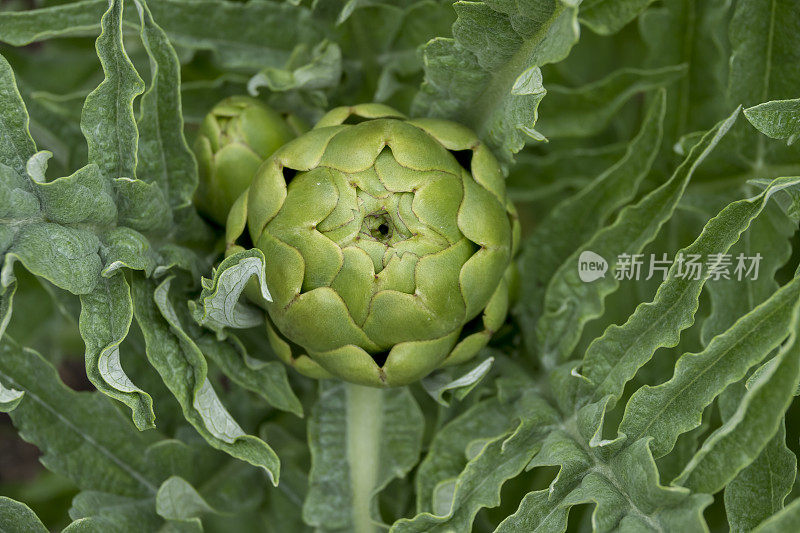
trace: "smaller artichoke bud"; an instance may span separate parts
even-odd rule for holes
[[[307,129],[297,117],[282,115],[256,99],[244,96],[232,96],[218,103],[204,119],[194,146],[199,166],[199,182],[194,201],[201,212],[219,224],[223,225],[234,202],[249,185],[259,165],[281,146]]]

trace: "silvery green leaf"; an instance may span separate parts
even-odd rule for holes
[[[0,530],[11,532],[16,531],[30,533],[45,533],[48,531],[33,511],[26,505],[22,503],[0,495]]]
[[[655,0],[585,0],[580,7],[580,21],[593,31],[602,35],[609,35],[617,32],[630,22]]]
[[[158,286],[134,273],[132,289],[135,315],[145,337],[147,357],[182,408],[184,416],[211,446],[265,470],[274,484],[278,482],[279,460],[270,447],[258,438],[245,434],[221,403],[207,377],[207,365],[199,348],[184,330],[182,324],[188,317],[181,319],[169,298],[169,290],[172,278],[168,278]]]
[[[274,92],[293,90],[315,90],[333,87],[340,82],[342,71],[342,55],[340,47],[334,42],[324,41],[316,45],[311,51],[306,51],[303,45],[294,53],[288,65],[284,68],[269,68],[262,70],[248,81],[247,85],[248,91],[251,95],[257,95],[260,88],[265,87]]]
[[[681,332],[692,324],[702,289],[711,273],[706,265],[700,276],[677,276],[681,265],[675,261],[670,268],[666,279],[660,286],[652,302],[640,305],[623,326],[611,325],[601,337],[592,342],[586,353],[582,373],[594,383],[595,390],[592,396],[596,399],[611,393],[615,399],[621,396],[623,387],[652,356],[658,348],[676,346]],[[756,197],[737,201],[729,205],[706,224],[700,236],[689,246],[679,252],[685,257],[698,254],[702,257],[708,257],[712,254],[725,254],[763,209],[772,194],[781,189],[796,186],[800,182],[800,178],[777,178],[771,187]]]
[[[778,430],[783,419],[783,414],[790,404],[800,378],[800,349],[796,343],[797,334],[800,329],[800,299],[793,307],[791,322],[791,337],[776,356],[778,363],[763,375],[744,395],[734,414],[719,428],[710,435],[683,471],[673,482],[699,492],[715,492],[725,486],[745,467],[756,459]]]
[[[620,432],[634,440],[647,436],[652,437],[651,450],[657,458],[670,451],[679,435],[699,425],[704,408],[729,385],[742,379],[749,368],[763,359],[788,336],[791,323],[791,310],[800,296],[800,278],[795,278],[766,301],[741,318],[725,332],[713,338],[705,350],[699,353],[683,355],[676,364],[673,379],[654,387],[645,385],[636,391],[626,405],[624,418],[620,425]]]
[[[113,225],[117,218],[117,210],[111,183],[103,177],[97,165],[89,164],[69,176],[63,177],[47,182],[40,180],[35,180],[34,189],[40,201],[43,215],[49,220],[63,225],[88,223],[102,227]]]
[[[252,278],[256,278],[258,294],[267,301],[272,300],[264,278],[264,255],[257,247],[244,251],[235,253],[224,259],[214,271],[212,280],[204,280],[202,294],[193,310],[193,316],[199,324],[215,331],[220,338],[224,338],[224,328],[250,328],[264,324],[264,313],[252,306],[238,302],[242,293]]]
[[[706,130],[741,102],[736,101],[730,102],[720,96],[725,92],[729,57],[728,24],[731,0],[705,0],[699,3],[692,0],[669,0],[652,6],[641,14],[638,21],[639,30],[648,50],[648,58],[645,64],[648,68],[685,64],[688,69],[685,75],[672,86],[668,94],[668,105],[669,113],[665,122],[664,137],[671,146],[682,136],[693,131]]]
[[[485,443],[507,434],[513,429],[513,417],[507,405],[502,404],[495,398],[478,402],[439,430],[434,438],[426,455],[419,466],[416,477],[417,513],[433,511],[435,488],[448,479],[455,479],[463,470],[469,461],[468,446],[479,440]]]
[[[519,264],[521,275],[520,300],[517,312],[522,314],[527,323],[534,324],[539,317],[546,286],[556,272],[570,257],[580,245],[589,240],[592,235],[599,230],[615,210],[633,198],[641,182],[648,173],[660,147],[666,99],[662,91],[651,105],[638,134],[627,147],[621,158],[612,164],[576,193],[554,207],[533,231],[531,236],[523,243]],[[532,337],[534,328],[526,328],[526,335]]]
[[[532,139],[542,140],[542,136],[534,128],[537,117],[537,108],[546,92],[542,84],[540,66],[563,59],[578,39],[577,9],[572,3],[559,0],[530,0],[517,4],[491,0],[483,2],[458,2],[454,4],[458,17],[453,26],[453,38],[439,38],[429,41],[422,50],[425,67],[425,81],[415,101],[414,113],[457,120],[471,127],[490,145],[501,160],[508,162]]]
[[[198,517],[204,513],[214,511],[193,486],[181,477],[172,476],[162,483],[156,496],[156,510],[159,515],[168,520],[189,520]]]
[[[168,200],[161,188],[156,184],[126,177],[114,179],[113,185],[117,201],[118,222],[137,231],[144,232],[163,232],[171,227],[174,221],[169,206]]]
[[[22,46],[35,42],[58,37],[86,35],[96,35],[99,26],[98,21],[108,6],[108,2],[104,0],[84,0],[73,3],[26,11],[5,11],[0,14],[0,40],[14,46]]]
[[[29,131],[29,117],[17,87],[15,78],[12,69],[4,57],[0,56],[0,112],[2,112],[4,126],[0,134],[0,163],[16,172],[17,176],[14,184],[25,187],[26,166],[29,159],[37,150]]]
[[[548,94],[541,105],[540,114],[537,129],[548,139],[589,136],[601,133],[622,106],[636,94],[668,86],[685,75],[687,70],[685,65],[678,65],[649,70],[629,69],[621,69],[598,81],[576,88],[548,85]]]
[[[31,180],[38,183],[42,183],[46,181],[45,173],[46,173],[48,165],[48,160],[53,156],[52,152],[46,151],[39,151],[29,158],[26,164],[26,173]]]
[[[15,409],[25,394],[24,391],[16,390],[12,388],[6,388],[0,382],[0,412],[7,413]]]
[[[151,75],[150,85],[142,96],[140,104],[140,115],[137,121],[138,130],[141,137],[138,147],[139,175],[149,182],[155,183],[162,188],[171,208],[181,208],[191,204],[191,199],[198,182],[197,165],[184,136],[184,122],[181,114],[180,67],[178,58],[164,31],[154,20],[147,3],[143,0],[135,1],[141,22],[141,38],[150,59]]]
[[[754,461],[738,473],[736,477],[725,487],[724,498],[727,517],[732,530],[745,531],[753,530],[759,523],[781,510],[795,483],[797,470],[797,458],[787,445],[785,420],[780,423],[778,431]],[[740,383],[735,386],[730,387],[720,399],[720,412],[725,420],[733,416],[745,392]]]
[[[472,459],[458,477],[452,490],[452,497],[448,506],[441,502],[433,508],[433,512],[422,512],[413,518],[399,520],[390,528],[391,533],[464,531],[469,530],[477,512],[483,507],[496,507],[500,502],[500,489],[507,480],[519,474],[541,447],[545,431],[540,426],[548,420],[546,415],[520,422],[518,426],[512,433],[503,435],[483,446],[479,454]]]
[[[109,180],[123,177],[136,178],[137,150],[139,137],[133,110],[133,100],[144,92],[144,84],[124,49],[122,33],[123,1],[111,0],[101,22],[102,31],[96,42],[96,49],[106,78],[87,96],[83,108],[81,128],[87,141],[89,161],[99,167],[102,176]],[[110,108],[114,113],[105,113]]]
[[[763,102],[797,97],[797,84],[800,80],[800,75],[794,67],[794,63],[800,56],[797,50],[800,13],[791,2],[744,0],[736,3],[729,30],[732,46],[728,91],[731,101],[748,107]]]
[[[675,171],[670,179],[638,202],[623,209],[612,224],[602,229],[583,245],[583,250],[575,251],[561,266],[549,283],[545,296],[544,312],[537,324],[537,334],[542,358],[551,363],[565,361],[574,349],[586,322],[602,314],[605,297],[616,290],[619,284],[614,274],[619,254],[637,254],[655,237],[662,224],[671,217],[696,168],[714,148],[731,127],[739,113],[739,109],[707,133]],[[603,277],[583,283],[577,267],[582,252],[590,252],[605,260]],[[588,354],[584,369],[591,369],[597,356]],[[596,377],[589,374],[594,370],[581,372],[597,384]],[[606,393],[598,393],[598,398]]]
[[[160,472],[153,469],[141,452],[158,438],[151,432],[139,432],[131,425],[130,420],[105,397],[96,393],[76,392],[65,386],[59,379],[55,369],[37,353],[21,347],[6,335],[0,346],[0,381],[3,385],[25,393],[18,405],[10,414],[16,427],[44,453],[41,460],[49,469],[69,478],[81,489],[100,490],[140,497],[155,496]]]
[[[800,136],[800,99],[780,100],[767,102],[744,109],[744,115],[756,129],[770,138],[786,140],[787,145],[792,145]]]
[[[220,341],[209,335],[199,337],[196,341],[203,354],[213,361],[234,383],[256,394],[276,408],[294,413],[298,416],[303,417],[303,408],[300,401],[292,390],[287,378],[286,365],[277,361],[264,361],[250,356],[240,341],[233,335],[228,335],[224,341]]]
[[[458,375],[465,370],[462,365],[456,368],[441,370],[423,379],[422,386],[429,395],[440,404],[446,407],[450,404],[444,397],[445,393],[450,392],[455,399],[461,400],[477,386],[490,370],[494,361],[494,357],[488,357],[476,365],[469,364],[472,368],[462,375]]]
[[[129,285],[121,271],[108,278],[101,278],[92,292],[81,296],[81,311],[79,323],[80,332],[86,346],[85,356],[87,376],[98,390],[126,404],[131,409],[134,422],[138,429],[145,430],[155,427],[155,417],[151,396],[135,385],[124,371],[120,357],[120,345],[127,335],[133,318],[133,310]]]

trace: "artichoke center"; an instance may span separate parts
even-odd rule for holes
[[[395,232],[395,228],[390,216],[384,211],[370,214],[364,217],[363,226],[363,233],[370,235],[373,239],[389,245]]]

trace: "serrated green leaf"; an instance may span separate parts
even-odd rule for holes
[[[97,389],[111,397],[124,403],[131,408],[134,423],[140,431],[155,427],[155,416],[151,397],[132,382],[123,369],[120,359],[120,345],[127,335],[133,318],[133,309],[130,293],[130,288],[123,274],[117,273],[109,278],[102,278],[92,292],[81,296],[81,312],[79,322],[80,333],[86,345],[85,359],[87,376]]]
[[[204,282],[203,289],[197,304],[193,306],[193,315],[197,323],[216,332],[219,338],[225,338],[224,328],[251,328],[264,323],[264,313],[250,304],[239,303],[240,296],[254,276],[259,296],[268,302],[272,300],[265,281],[265,259],[262,251],[256,247],[227,256],[215,270],[212,279]]]
[[[14,46],[23,46],[32,43],[56,37],[96,34],[99,19],[108,7],[108,0],[83,0],[73,3],[23,11],[10,11],[0,13],[0,40]]]
[[[601,337],[592,342],[585,356],[582,374],[595,384],[594,399],[610,394],[619,399],[625,385],[652,356],[658,348],[677,346],[681,331],[692,325],[701,291],[711,273],[707,264],[700,276],[677,276],[682,265],[677,261],[670,267],[666,280],[660,286],[652,302],[640,305],[623,326],[611,325]],[[679,252],[684,258],[699,254],[706,261],[713,261],[711,254],[725,254],[763,209],[772,194],[780,189],[795,186],[800,182],[800,178],[778,178],[771,187],[756,197],[735,202],[728,206],[706,224],[700,236],[689,246]]]
[[[277,361],[263,361],[250,356],[240,341],[234,335],[228,335],[224,341],[220,341],[209,335],[199,337],[196,341],[203,354],[209,358],[236,384],[258,395],[271,405],[279,409],[294,413],[299,417],[303,417],[303,407],[289,384],[286,371],[286,365]]]
[[[144,92],[144,84],[124,49],[122,33],[123,1],[112,0],[101,22],[102,31],[96,42],[96,50],[106,77],[97,88],[88,95],[84,104],[81,122],[81,128],[87,141],[89,162],[97,165],[103,176],[110,180],[122,177],[136,178],[138,132],[133,111],[133,100]]]
[[[150,59],[151,79],[148,89],[142,96],[140,104],[140,115],[136,124],[141,137],[138,147],[139,175],[149,182],[154,182],[163,189],[171,207],[180,208],[191,205],[191,199],[198,182],[197,165],[184,136],[184,122],[181,114],[180,67],[178,58],[164,31],[155,22],[145,0],[138,0],[134,3],[138,7],[141,23],[141,38]]]
[[[738,104],[729,102],[719,96],[724,92],[727,75],[727,64],[729,57],[727,29],[731,1],[727,0],[667,0],[641,14],[639,21],[639,30],[648,48],[648,60],[646,65],[650,68],[681,64],[688,65],[688,73],[672,86],[668,96],[669,114],[665,123],[665,138],[669,146],[678,141],[681,136],[690,132],[707,129]]]
[[[785,422],[782,422],[778,431],[755,460],[738,474],[725,488],[724,499],[727,518],[732,531],[751,531],[761,522],[782,509],[785,499],[790,493],[795,482],[797,469],[797,459],[786,443]]]
[[[729,385],[742,379],[749,368],[761,361],[788,336],[791,323],[791,310],[800,296],[800,278],[796,278],[751,312],[741,318],[729,329],[712,340],[706,349],[699,353],[683,355],[676,363],[674,376],[668,381],[655,387],[645,385],[636,391],[626,405],[624,417],[620,425],[620,432],[634,440],[647,436],[653,437],[651,448],[655,457],[661,457],[671,450],[680,434],[699,426],[704,408]]]
[[[724,487],[745,467],[755,460],[778,430],[784,412],[791,402],[800,377],[800,349],[795,342],[800,328],[800,299],[793,307],[791,326],[791,336],[776,357],[778,362],[758,380],[751,389],[746,392],[733,416],[711,434],[683,471],[673,482],[699,492],[713,493]]]
[[[458,17],[453,26],[453,39],[437,38],[426,44],[422,51],[425,68],[425,81],[414,104],[413,113],[458,120],[474,129],[504,162],[508,162],[531,139],[541,140],[542,136],[534,129],[538,105],[545,93],[539,67],[564,58],[578,38],[577,8],[560,0],[531,0],[518,4],[490,0],[483,2],[458,2],[454,4]]]
[[[495,399],[490,399],[478,403],[451,421],[437,432],[425,457],[418,467],[415,483],[418,513],[433,511],[433,498],[435,487],[447,479],[455,479],[468,463],[467,449],[470,444],[478,440],[487,442],[507,433],[513,429],[513,421],[507,407]]]
[[[509,435],[504,435],[483,446],[479,454],[469,462],[455,482],[450,505],[436,510],[441,512],[435,514],[424,512],[411,519],[403,519],[396,522],[389,531],[395,533],[418,532],[444,532],[469,530],[476,514],[483,507],[496,507],[500,502],[500,489],[507,480],[516,476],[522,471],[541,446],[543,438],[541,425],[544,420],[535,418],[523,422]]]
[[[444,397],[445,393],[450,392],[452,396],[459,400],[461,400],[474,389],[490,370],[494,361],[494,357],[488,357],[476,366],[471,364],[472,368],[462,375],[458,375],[458,371],[463,372],[462,364],[457,368],[450,368],[444,369],[422,380],[422,386],[429,395],[440,404],[446,407],[450,404]]]
[[[622,69],[614,72],[603,79],[577,88],[549,85],[547,98],[542,103],[537,130],[550,139],[569,137],[586,137],[600,133],[624,104],[636,94],[667,86],[686,74],[686,65],[679,65],[650,70]]]
[[[2,116],[2,127],[0,127],[0,163],[10,168],[17,173],[17,180],[7,185],[25,186],[26,167],[28,159],[36,152],[36,147],[29,133],[29,119],[27,111],[18,90],[12,69],[4,57],[0,55],[0,116]],[[4,180],[9,178],[3,175]]]
[[[638,134],[627,147],[623,156],[579,191],[556,206],[533,231],[533,233],[524,244],[519,262],[521,274],[521,294],[519,312],[532,324],[538,319],[546,285],[559,268],[581,244],[589,240],[615,210],[634,197],[639,185],[649,171],[661,144],[661,133],[665,110],[665,96],[663,92],[654,101],[645,118]],[[532,327],[527,334],[532,336]]]
[[[202,354],[196,344],[183,329],[180,318],[169,299],[169,290],[172,278],[168,278],[156,287],[154,283],[134,273],[132,289],[135,316],[145,338],[148,359],[181,406],[185,417],[197,431],[211,446],[265,470],[274,484],[278,483],[279,459],[268,445],[256,437],[245,434],[221,403],[207,377],[207,366]]]
[[[637,203],[626,207],[620,213],[613,224],[602,229],[583,245],[583,250],[597,254],[608,263],[608,272],[614,272],[619,254],[638,254],[656,235],[660,227],[673,213],[694,171],[727,132],[739,114],[738,108],[732,115],[705,134],[668,181],[650,193]],[[619,283],[613,274],[587,283],[581,281],[577,267],[580,254],[576,251],[562,265],[550,281],[545,296],[544,312],[537,325],[537,334],[542,358],[550,363],[563,361],[568,358],[579,340],[583,327],[589,320],[602,314],[605,297],[616,289]],[[599,344],[587,353],[583,373],[598,385],[601,380],[593,367],[598,361],[596,351],[603,344]],[[604,393],[599,393],[595,398],[603,397]]]
[[[41,461],[51,470],[65,476],[84,489],[101,490],[123,495],[146,497],[156,495],[159,472],[154,471],[145,459],[143,452],[157,437],[151,433],[140,433],[131,424],[129,420],[104,397],[95,393],[75,392],[65,386],[59,379],[54,368],[37,353],[19,346],[7,336],[0,342],[0,383],[25,393],[22,400],[10,416],[23,437],[44,452]]]

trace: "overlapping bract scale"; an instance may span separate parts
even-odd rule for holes
[[[397,386],[416,380],[442,365],[466,360],[486,344],[493,331],[502,323],[507,311],[509,266],[518,238],[516,215],[506,199],[502,172],[490,152],[471,131],[456,123],[427,119],[407,121],[397,111],[375,104],[333,109],[308,133],[286,144],[260,167],[248,192],[236,203],[228,222],[229,250],[244,227],[245,216],[251,240],[267,257],[266,280],[275,301],[261,302],[269,313],[269,336],[277,355],[304,373],[318,377],[337,376],[348,381],[377,386]],[[469,335],[462,335],[462,328],[473,319]]]

